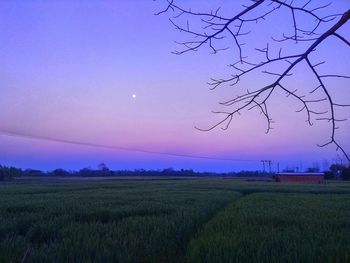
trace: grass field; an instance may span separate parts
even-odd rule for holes
[[[319,185],[288,185],[269,182],[246,182],[229,180],[201,179],[199,180],[142,180],[69,182],[15,181],[0,184],[0,262],[216,262],[350,262],[350,184],[346,183]]]

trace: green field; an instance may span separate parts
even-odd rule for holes
[[[200,179],[198,180],[164,180],[76,181],[57,182],[43,181],[14,181],[0,184],[0,262],[216,262],[350,262],[350,184],[345,183],[318,185],[288,185],[269,182],[247,182],[218,179]]]

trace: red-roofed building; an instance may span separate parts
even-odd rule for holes
[[[323,183],[324,181],[324,174],[322,173],[279,173],[275,175],[276,181],[277,182],[281,182],[300,183]]]

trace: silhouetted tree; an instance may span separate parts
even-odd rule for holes
[[[98,166],[99,171],[99,175],[102,176],[108,176],[112,174],[112,173],[108,167],[105,163],[100,163]]]
[[[61,177],[66,176],[70,176],[71,174],[71,173],[63,169],[59,168],[60,169],[55,169],[54,172],[53,170],[51,174],[54,176],[59,176]]]
[[[82,169],[78,172],[79,176],[86,177],[90,177],[95,176],[95,175],[94,171],[89,168],[84,168]]]
[[[170,21],[176,29],[188,35],[189,40],[177,42],[181,48],[173,53],[179,55],[189,52],[196,51],[206,46],[215,54],[232,46],[237,50],[237,58],[230,66],[234,72],[229,76],[222,78],[212,78],[209,84],[213,90],[226,84],[232,86],[240,84],[243,79],[255,73],[265,74],[272,78],[270,84],[252,87],[221,103],[225,110],[213,112],[224,116],[221,120],[208,128],[199,130],[208,131],[220,126],[223,130],[229,127],[235,115],[239,114],[244,110],[257,109],[267,121],[267,133],[271,130],[273,121],[269,112],[269,107],[272,95],[281,91],[298,103],[300,107],[296,112],[304,112],[309,126],[315,121],[325,121],[330,123],[331,131],[329,140],[318,146],[322,147],[332,144],[345,156],[350,165],[350,156],[337,140],[336,133],[339,122],[347,120],[339,115],[340,109],[350,106],[340,102],[332,95],[329,84],[326,80],[334,78],[350,78],[344,75],[333,72],[328,68],[329,72],[324,72],[320,66],[326,62],[317,52],[317,48],[330,39],[338,40],[339,44],[350,48],[350,41],[340,33],[340,29],[344,29],[350,18],[350,10],[344,10],[340,13],[331,13],[330,4],[320,4],[320,1],[306,0],[302,1],[282,0],[261,0],[245,1],[251,4],[245,5],[240,11],[233,13],[228,10],[215,9],[205,12],[183,7],[174,0],[167,0],[167,5],[159,14],[172,12],[173,16]],[[274,13],[288,11],[290,16],[284,18],[290,20],[291,28],[286,28],[283,34],[277,38],[272,36],[272,43],[267,43],[263,48],[256,46],[255,52],[263,56],[262,62],[258,60],[262,56],[256,55],[252,58],[246,56],[243,40],[245,35],[249,34],[251,24],[259,23],[273,18]],[[293,89],[289,86],[286,80],[297,69],[305,67],[317,83],[315,87],[309,87],[309,91]],[[299,45],[285,52],[285,44],[291,42]],[[319,110],[321,105],[327,110]],[[280,23],[276,19],[274,23]],[[227,37],[231,40],[226,42]],[[331,85],[332,89],[337,87]]]
[[[345,180],[350,180],[350,167],[346,167],[342,172],[342,179]]]
[[[23,171],[23,176],[44,176],[47,174],[42,171],[34,169],[27,169]]]
[[[17,176],[21,176],[22,174],[22,170],[14,167],[10,167],[2,166],[0,164],[0,181],[10,180],[15,177]]]
[[[317,167],[310,167],[309,169],[308,167],[306,171],[309,173],[315,173],[319,172],[319,168]]]
[[[344,165],[340,164],[332,164],[329,169],[331,174],[332,174],[332,178],[337,179],[341,179],[343,172],[344,171],[346,167]]]

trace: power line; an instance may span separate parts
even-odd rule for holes
[[[38,135],[31,135],[23,133],[8,131],[0,131],[0,135],[12,137],[17,137],[29,139],[39,140],[60,143],[75,145],[107,149],[112,150],[125,151],[142,153],[149,154],[161,155],[177,157],[197,159],[203,159],[220,161],[241,162],[260,162],[260,160],[233,159],[229,158],[222,158],[206,156],[186,154],[167,152],[154,151],[142,149],[123,147],[119,146],[115,146],[100,144],[71,140],[49,137]]]

